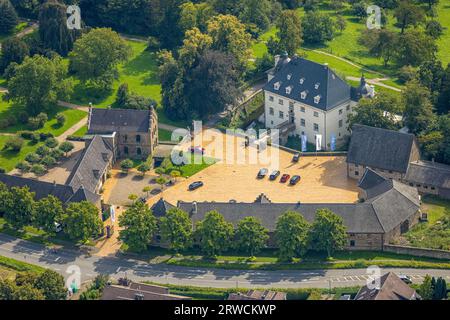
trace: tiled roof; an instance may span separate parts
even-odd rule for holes
[[[88,127],[88,134],[103,134],[115,132],[137,132],[144,133],[150,131],[150,123],[152,114],[151,110],[118,109],[106,109],[92,108],[90,111]]]
[[[411,152],[415,138],[413,134],[407,134],[396,131],[389,130],[360,125],[354,125],[352,129],[352,134],[347,157],[347,162],[386,170],[391,170],[397,172],[406,173],[409,165]]]
[[[372,188],[380,184],[387,179],[385,178],[374,171],[368,168],[367,168],[363,176],[359,182],[358,187],[364,190],[367,190]]]
[[[151,208],[152,212],[153,212],[154,216],[158,217],[162,217],[166,215],[167,211],[172,208],[175,208],[175,206],[174,206],[161,198],[161,199],[156,202]]]
[[[97,187],[102,174],[105,172],[113,156],[111,149],[106,144],[101,136],[95,135],[83,152],[83,154],[72,171],[66,183],[71,186],[76,190],[83,186],[85,190],[95,193]]]
[[[424,161],[411,162],[404,180],[418,184],[422,184],[434,186],[436,187],[450,189],[450,166],[442,164]]]
[[[401,280],[396,274],[390,272],[378,278],[379,284],[379,288],[369,288],[367,285],[361,288],[355,298],[355,300],[419,300],[421,299],[414,289],[413,289]]]
[[[346,102],[351,100],[351,87],[327,66],[316,63],[302,58],[294,57],[290,62],[285,65],[275,74],[273,79],[266,84],[264,90],[323,110],[330,110]]]

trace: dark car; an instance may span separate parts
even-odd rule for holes
[[[200,181],[196,181],[198,182],[195,182],[189,185],[189,190],[192,191],[193,191],[203,186],[204,184],[204,183]]]
[[[300,153],[295,153],[293,157],[292,162],[296,162],[295,163],[299,162],[300,158]]]
[[[271,179],[269,180],[273,180],[272,181],[277,179],[278,177],[279,175],[280,177],[281,172],[279,171],[273,171],[269,178]]]
[[[257,178],[259,179],[263,179],[268,173],[268,169],[264,168],[262,169],[258,172]]]
[[[298,175],[296,175],[292,177],[290,181],[290,185],[296,185],[301,179],[302,178]]]
[[[204,155],[205,153],[205,148],[199,147],[201,146],[196,146],[194,147],[190,147],[190,150],[188,150],[192,153],[190,154],[199,154]]]
[[[280,180],[281,183],[285,183],[290,179],[290,175],[288,174],[283,174],[283,175]]]

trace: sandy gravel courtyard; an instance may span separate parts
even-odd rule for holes
[[[214,201],[221,202],[233,200],[244,202],[252,202],[262,193],[266,194],[273,202],[296,202],[300,201],[304,203],[352,203],[357,201],[358,189],[355,181],[347,178],[345,157],[328,157],[314,156],[302,157],[298,163],[292,163],[292,154],[278,149],[279,155],[279,168],[281,174],[300,175],[302,178],[300,183],[295,186],[280,183],[279,178],[275,181],[269,181],[268,177],[259,181],[256,176],[260,168],[265,167],[272,171],[271,165],[253,164],[229,164],[229,161],[223,161],[227,157],[225,152],[219,155],[214,153],[212,145],[220,145],[223,141],[219,139],[219,143],[213,141],[209,143],[203,143],[208,155],[222,160],[175,186],[164,191],[161,196],[171,203],[176,204],[178,200],[187,201]],[[242,141],[236,138],[235,154],[245,153],[248,157],[249,149],[244,149]],[[193,192],[188,191],[188,185],[195,181],[203,181],[205,186]],[[159,196],[150,200],[151,204],[159,198]]]

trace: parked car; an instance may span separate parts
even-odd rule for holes
[[[259,179],[263,179],[268,173],[268,169],[264,168],[262,168],[258,173],[257,178]]]
[[[190,151],[191,154],[199,154],[204,155],[205,153],[205,148],[203,148],[200,146],[196,146],[194,147],[190,147],[189,151]]]
[[[55,229],[54,227],[54,229],[56,233],[59,233],[63,231],[62,225],[60,223],[54,222]]]
[[[411,277],[410,277],[406,275],[399,275],[399,277],[403,282],[407,284],[411,284],[412,282],[412,281]]]
[[[295,153],[293,157],[292,162],[296,162],[295,163],[299,162],[300,158],[300,153]]]
[[[290,181],[290,185],[296,185],[301,179],[302,178],[298,175],[296,175],[292,177]]]
[[[290,179],[290,175],[288,174],[283,174],[283,175],[280,180],[281,183],[285,183]]]
[[[195,182],[189,185],[189,190],[192,191],[193,191],[203,186],[204,184],[204,183],[200,181],[196,181],[198,182]]]
[[[279,171],[273,171],[269,178],[271,179],[269,180],[273,180],[272,181],[277,179],[278,177],[279,175],[280,177],[281,172]]]

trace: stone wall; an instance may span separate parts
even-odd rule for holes
[[[404,254],[416,256],[450,260],[450,251],[421,248],[419,248],[404,246],[385,244],[383,250],[387,252],[391,252],[399,254]]]

